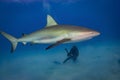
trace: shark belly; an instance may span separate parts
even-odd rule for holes
[[[43,38],[36,40],[32,41],[32,43],[41,43],[45,44],[50,43],[54,43],[61,40],[65,38],[64,36],[58,36],[60,37],[53,36],[55,37],[49,37]]]

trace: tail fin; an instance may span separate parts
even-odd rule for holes
[[[1,34],[10,41],[12,45],[11,52],[12,53],[16,48],[18,43],[16,38],[2,31],[0,31],[0,35]]]

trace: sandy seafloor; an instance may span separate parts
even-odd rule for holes
[[[22,50],[19,51],[19,49],[14,52],[14,54],[3,53],[6,54],[3,58],[1,56],[0,69],[0,80],[120,80],[120,44],[119,40],[112,40],[110,41],[101,41],[98,43],[84,44],[84,43],[80,45],[78,43],[77,45],[79,48],[80,54],[77,63],[73,63],[72,61],[69,61],[65,64],[60,64],[54,63],[55,61],[62,62],[66,57],[66,53],[64,50],[65,46],[66,47],[69,49],[71,48],[67,46],[69,46],[74,44],[65,44],[58,47],[49,51],[44,51],[46,50],[40,51],[41,49],[39,51],[39,45],[33,46],[38,48],[35,49],[25,50],[26,49]],[[81,46],[85,45],[84,46],[84,47]],[[59,48],[62,47],[64,48]]]

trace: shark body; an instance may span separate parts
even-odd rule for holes
[[[51,43],[51,45],[46,48],[46,50],[58,45],[64,43],[68,43],[81,41],[93,38],[94,37],[100,35],[100,33],[94,30],[89,29],[84,27],[69,25],[58,25],[54,19],[49,15],[47,17],[47,27],[46,27],[42,29],[31,33],[26,35],[24,35],[20,38],[16,38],[12,36],[11,35],[6,33],[7,32],[0,31],[0,35],[1,34],[10,41],[12,45],[11,52],[12,52],[16,49],[18,42],[22,42],[24,44],[29,43],[27,42],[34,44],[38,44],[45,43],[43,44]]]

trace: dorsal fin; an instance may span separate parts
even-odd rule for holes
[[[47,23],[46,27],[49,27],[53,25],[57,25],[57,22],[49,15],[47,15]]]
[[[25,36],[27,36],[27,34],[23,33],[22,32],[22,37]]]

